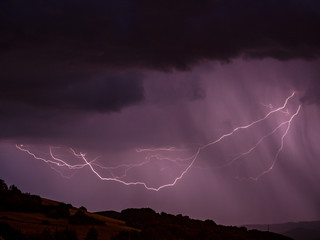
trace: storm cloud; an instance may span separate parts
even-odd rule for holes
[[[82,2],[70,0],[62,2],[44,2],[32,0],[27,2],[21,1],[5,1],[1,3],[2,29],[2,52],[24,49],[29,49],[23,54],[48,60],[94,62],[120,67],[124,65],[157,68],[185,68],[204,59],[224,61],[243,56],[255,58],[273,57],[282,60],[297,58],[313,59],[319,56],[320,38],[319,30],[320,14],[320,6],[318,1],[262,1],[246,0],[241,2],[232,0],[224,1],[162,1],[156,2],[142,1],[98,1]]]
[[[13,73],[7,76],[7,80],[2,86],[0,94],[1,94],[0,100],[3,102],[10,102],[21,103],[47,109],[58,110],[62,109],[107,112],[118,111],[123,107],[141,102],[144,98],[144,92],[141,77],[134,73],[128,74],[113,74],[107,73],[104,75],[87,75],[81,76],[82,72],[71,73],[58,71],[53,73],[49,72],[42,73],[41,70],[33,73],[24,73],[17,76]]]
[[[105,69],[113,69],[122,72],[129,69],[155,69],[168,71],[173,69],[186,70],[204,61],[215,60],[222,62],[228,62],[236,58],[247,58],[260,59],[269,57],[281,60],[300,59],[316,59],[320,53],[320,6],[318,1],[256,1],[250,0],[240,1],[163,1],[157,2],[141,1],[98,1],[82,2],[70,0],[61,2],[48,1],[44,2],[33,0],[28,2],[22,1],[2,1],[1,6],[1,71],[0,76],[5,85],[2,89],[1,100],[20,101],[31,104],[50,105],[59,108],[82,108],[95,111],[116,111],[127,105],[137,103],[143,99],[143,90],[137,76],[126,74],[106,76]],[[78,88],[85,87],[85,82],[90,82],[100,90],[94,96],[83,92]],[[307,92],[306,99],[313,98],[314,90]],[[311,103],[319,103],[317,99],[305,101]],[[127,90],[123,89],[125,80],[128,85]],[[313,86],[319,91],[319,83]],[[100,96],[105,89],[104,97]],[[110,99],[115,100],[111,104]],[[115,97],[120,96],[121,100]]]
[[[205,90],[201,86],[200,77],[195,75],[193,80],[186,80],[186,84],[178,83],[185,80],[176,80],[172,77],[179,72],[191,73],[193,68],[211,61],[229,63],[236,59],[242,58],[248,60],[272,58],[282,61],[297,59],[313,61],[320,56],[320,5],[318,1],[262,1],[246,0],[241,2],[232,0],[224,1],[217,0],[191,1],[167,1],[151,2],[142,0],[132,1],[98,1],[82,2],[71,0],[61,2],[51,1],[44,2],[35,0],[27,1],[2,1],[0,13],[1,21],[0,76],[2,80],[0,93],[2,121],[13,123],[24,119],[36,124],[41,119],[73,119],[86,112],[97,113],[105,113],[118,112],[127,107],[147,103],[145,87],[155,88],[162,71],[164,77],[170,79],[168,84],[159,84],[160,90],[148,95],[150,102],[171,102],[205,98]],[[313,77],[308,79],[282,80],[294,88],[306,92],[300,100],[307,104],[319,104],[320,85],[318,79]],[[149,71],[159,72],[150,76]]]

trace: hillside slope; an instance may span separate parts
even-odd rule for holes
[[[210,220],[203,221],[190,219],[189,217],[180,215],[175,216],[170,214],[164,213],[160,214],[149,208],[139,209],[128,209],[124,210],[120,213],[113,211],[100,212],[100,214],[87,212],[85,207],[76,208],[71,205],[43,198],[39,196],[23,193],[14,185],[8,188],[4,181],[0,180],[0,239],[11,240],[101,240],[120,240],[124,239],[141,240],[151,240],[199,239],[204,240],[208,239],[223,240],[233,239],[242,240],[290,240],[290,238],[275,233],[252,230],[248,231],[245,227],[221,226]]]
[[[90,234],[95,237],[90,239],[107,240],[115,236],[120,232],[133,231],[140,231],[127,226],[125,222],[120,220],[88,212],[84,207],[76,208],[71,205],[39,197],[39,196],[23,193],[14,185],[8,188],[4,181],[0,179],[0,239],[11,240],[43,240],[57,239],[80,240],[86,239]]]

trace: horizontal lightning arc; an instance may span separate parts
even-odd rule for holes
[[[194,164],[202,150],[203,150],[221,141],[226,138],[231,136],[236,132],[242,129],[247,129],[265,120],[274,113],[279,112],[284,112],[283,109],[287,106],[288,102],[295,94],[294,92],[288,97],[287,97],[284,103],[281,107],[269,111],[264,117],[250,123],[250,124],[237,127],[213,141],[197,147],[193,155],[186,158],[171,158],[163,156],[159,154],[151,154],[147,156],[145,161],[135,164],[123,164],[111,167],[105,167],[97,163],[96,162],[97,158],[93,160],[89,161],[84,153],[77,153],[74,149],[70,148],[70,152],[79,159],[85,163],[72,165],[57,157],[53,152],[52,146],[49,148],[49,152],[52,159],[50,160],[37,156],[22,145],[15,145],[18,149],[27,153],[36,159],[60,167],[66,167],[73,170],[82,168],[88,166],[95,175],[102,180],[118,182],[127,186],[134,185],[141,185],[148,190],[158,191],[164,188],[173,186],[180,180],[181,180]],[[162,185],[158,187],[149,187],[146,183],[141,181],[129,182],[121,179],[126,176],[127,172],[134,168],[140,167],[150,162],[152,157],[158,160],[167,160],[175,163],[188,161],[190,162],[182,172],[170,183]],[[276,155],[270,168],[258,176],[256,180],[263,175],[268,172],[273,168],[280,153],[283,147],[283,142],[286,135],[289,130],[291,122],[295,116],[300,112],[301,104],[296,113],[291,116],[290,120],[282,123],[278,126],[270,133],[259,140],[254,147],[250,148],[247,152],[243,153],[239,156],[232,160],[230,164],[237,159],[253,151],[267,136],[271,135],[281,127],[286,124],[288,124],[285,134],[281,137],[281,146]],[[182,149],[174,147],[164,147],[160,148],[136,148],[137,153],[145,152],[149,153],[154,152],[177,152],[188,151],[188,149]],[[109,170],[113,177],[103,177],[94,167],[98,167],[102,169]],[[112,171],[120,168],[125,168],[125,173],[121,176],[114,176]]]
[[[127,182],[117,178],[113,178],[103,177],[95,170],[90,162],[85,158],[85,154],[81,153],[77,153],[72,149],[71,149],[73,152],[75,156],[79,157],[85,161],[86,165],[88,165],[94,174],[95,173],[101,180],[108,181],[113,181],[121,183],[128,186],[133,185],[142,185],[148,190],[158,191],[166,187],[174,186],[178,180],[180,180],[184,175],[184,174],[188,172],[192,165],[191,164],[184,170],[180,176],[175,179],[172,183],[166,184],[156,188],[152,187],[148,187],[146,183],[137,181],[138,182]],[[198,155],[200,151],[199,149],[193,161],[195,160],[197,155]]]

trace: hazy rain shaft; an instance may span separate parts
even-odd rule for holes
[[[315,1],[247,1],[241,6],[235,1],[202,1],[195,8],[190,0],[183,5],[166,1],[152,6],[148,1],[133,1],[120,4],[115,1],[105,2],[93,1],[90,5],[69,0],[64,5],[47,2],[41,7],[37,1],[17,11],[17,2],[4,2],[0,17],[5,24],[0,52],[0,77],[3,81],[0,94],[0,177],[10,184],[16,184],[21,190],[79,206],[84,205],[91,211],[146,207],[175,214],[181,214],[200,219],[211,219],[220,224],[272,223],[320,219],[319,158],[320,107],[319,16],[319,3]],[[262,118],[285,103],[285,107],[250,127],[237,130],[214,144],[208,145],[239,127],[246,126]]]

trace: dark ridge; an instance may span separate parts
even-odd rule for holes
[[[98,212],[99,216],[87,212],[85,206],[77,209],[70,204],[61,203],[57,202],[52,205],[44,205],[42,197],[23,193],[14,185],[8,187],[4,181],[0,179],[0,212],[13,213],[28,214],[30,216],[41,213],[43,217],[42,221],[35,225],[37,230],[33,235],[23,235],[26,229],[14,227],[15,220],[12,221],[10,217],[4,217],[0,219],[0,239],[29,240],[59,240],[64,239],[73,240],[77,240],[81,229],[88,227],[86,239],[97,239],[98,234],[102,234],[103,239],[122,240],[122,239],[147,240],[168,239],[173,240],[177,239],[226,240],[230,239],[245,240],[290,240],[291,238],[275,233],[252,230],[248,231],[246,227],[224,226],[218,225],[212,220],[196,220],[180,214],[175,215],[164,213],[158,213],[149,208],[135,209],[128,209],[124,210],[120,213],[113,211]],[[115,225],[117,230],[113,230],[113,233],[106,236],[106,230],[112,231],[111,225],[115,224],[116,220],[109,225],[105,221],[102,216],[107,216],[113,218],[123,220],[127,226],[123,225]],[[65,221],[64,229],[58,230],[56,225],[53,224],[58,221],[62,224]],[[48,230],[50,226],[55,228],[55,232]],[[42,230],[38,230],[40,226],[46,226]],[[76,210],[76,213],[70,214]],[[27,219],[24,223],[28,223]]]
[[[175,215],[164,213],[157,213],[153,210],[149,208],[144,208],[140,209],[129,209],[123,210],[120,214],[120,218],[126,222],[128,226],[141,229],[141,232],[120,232],[119,234],[112,238],[113,240],[132,239],[140,240],[149,239],[196,239],[210,239],[223,240],[228,239],[251,240],[259,239],[260,240],[290,240],[291,238],[276,233],[253,230],[248,231],[245,227],[225,226],[217,225],[213,220],[207,220],[203,221],[199,220],[191,219],[187,216],[182,216],[181,214]]]

